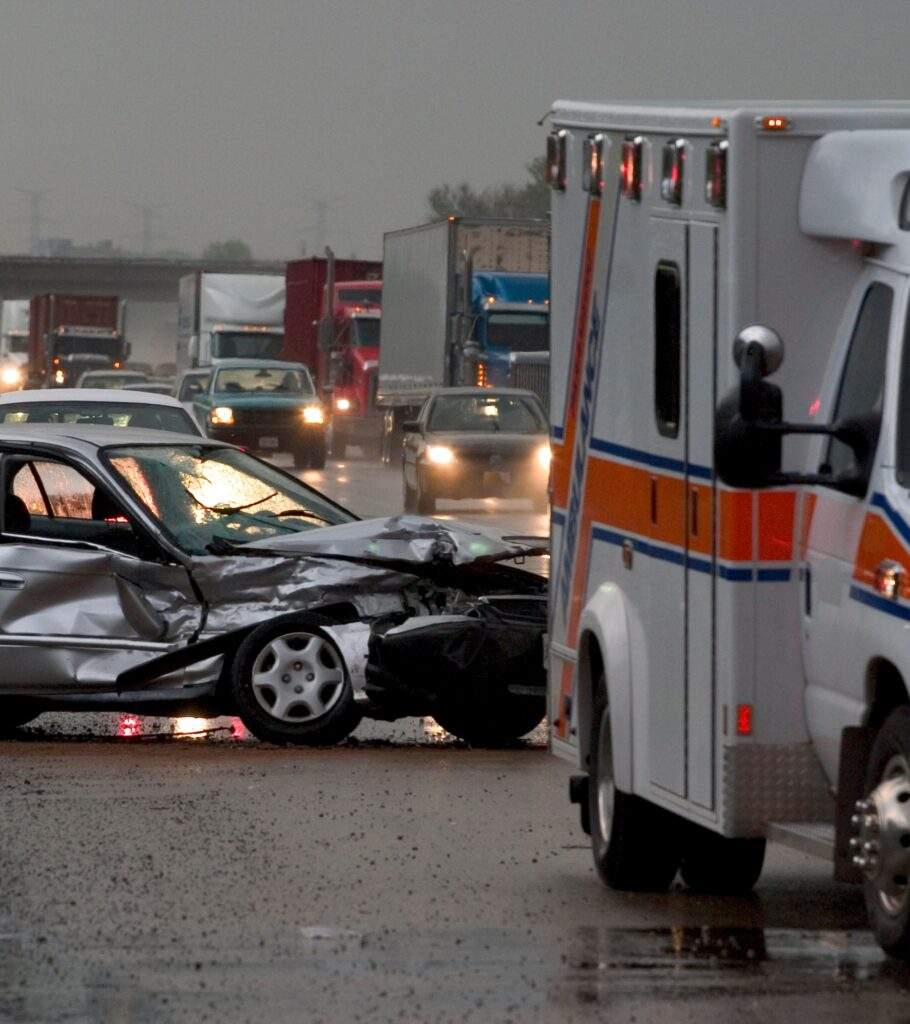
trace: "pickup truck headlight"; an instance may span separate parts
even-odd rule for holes
[[[305,424],[322,424],[325,420],[325,414],[323,409],[319,404],[314,404],[303,407],[302,413]]]
[[[435,445],[429,445],[426,450],[426,456],[429,462],[439,465],[448,465],[455,461],[455,454],[453,450],[447,446]]]
[[[210,423],[217,425],[232,425],[234,422],[234,414],[232,408],[228,407],[220,406],[212,409],[209,415]]]

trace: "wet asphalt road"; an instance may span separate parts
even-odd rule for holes
[[[830,881],[828,865],[773,847],[756,896],[750,900],[708,900],[679,889],[660,897],[609,893],[595,880],[588,849],[564,794],[570,767],[546,754],[543,730],[506,752],[470,750],[440,732],[431,721],[362,725],[351,743],[326,751],[282,750],[231,736],[230,721],[180,724],[185,733],[214,724],[220,731],[189,739],[171,736],[171,722],[143,721],[132,738],[116,738],[117,717],[47,715],[16,741],[0,745],[0,1022],[313,1021],[771,1021],[910,1021],[910,974],[882,958],[865,929],[859,893]],[[400,509],[400,478],[387,470],[353,459],[306,476],[363,516]],[[545,522],[520,503],[443,504],[440,512],[525,531],[543,531]]]

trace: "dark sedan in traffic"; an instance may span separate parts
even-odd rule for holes
[[[502,388],[447,388],[433,392],[426,400],[417,420],[405,424],[403,472],[405,510],[429,514],[435,511],[437,499],[497,496],[528,497],[539,511],[546,511],[550,453],[547,418],[538,398],[532,392]]]

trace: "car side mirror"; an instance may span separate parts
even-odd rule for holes
[[[402,424],[402,433],[418,433],[420,429],[419,421],[404,421]]]

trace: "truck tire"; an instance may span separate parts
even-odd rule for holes
[[[602,673],[596,685],[594,714],[592,724],[588,815],[594,864],[603,882],[612,889],[631,891],[666,891],[675,876],[680,861],[679,844],[680,821],[676,816],[637,796],[617,789],[614,783],[609,709],[605,679]]]
[[[352,683],[341,653],[322,627],[332,624],[332,619],[313,613],[280,616],[254,629],[240,645],[230,667],[230,693],[238,715],[252,734],[262,741],[286,745],[334,745],[345,739],[359,724],[360,714],[355,705]]]
[[[683,880],[688,887],[698,892],[717,895],[745,895],[752,891],[761,874],[767,841],[763,838],[726,838],[700,826],[692,824],[685,829],[682,838],[682,857],[680,869]]]
[[[890,955],[905,961],[910,960],[910,707],[903,706],[891,711],[874,740],[865,776],[864,798],[858,801],[853,822],[856,832],[850,843],[856,858],[854,863],[862,870],[864,895],[870,926],[881,948]]]
[[[546,713],[546,697],[514,695],[504,691],[500,694],[491,695],[489,701],[454,702],[433,710],[433,717],[444,730],[474,746],[499,746],[513,742],[532,731],[543,719]]]

